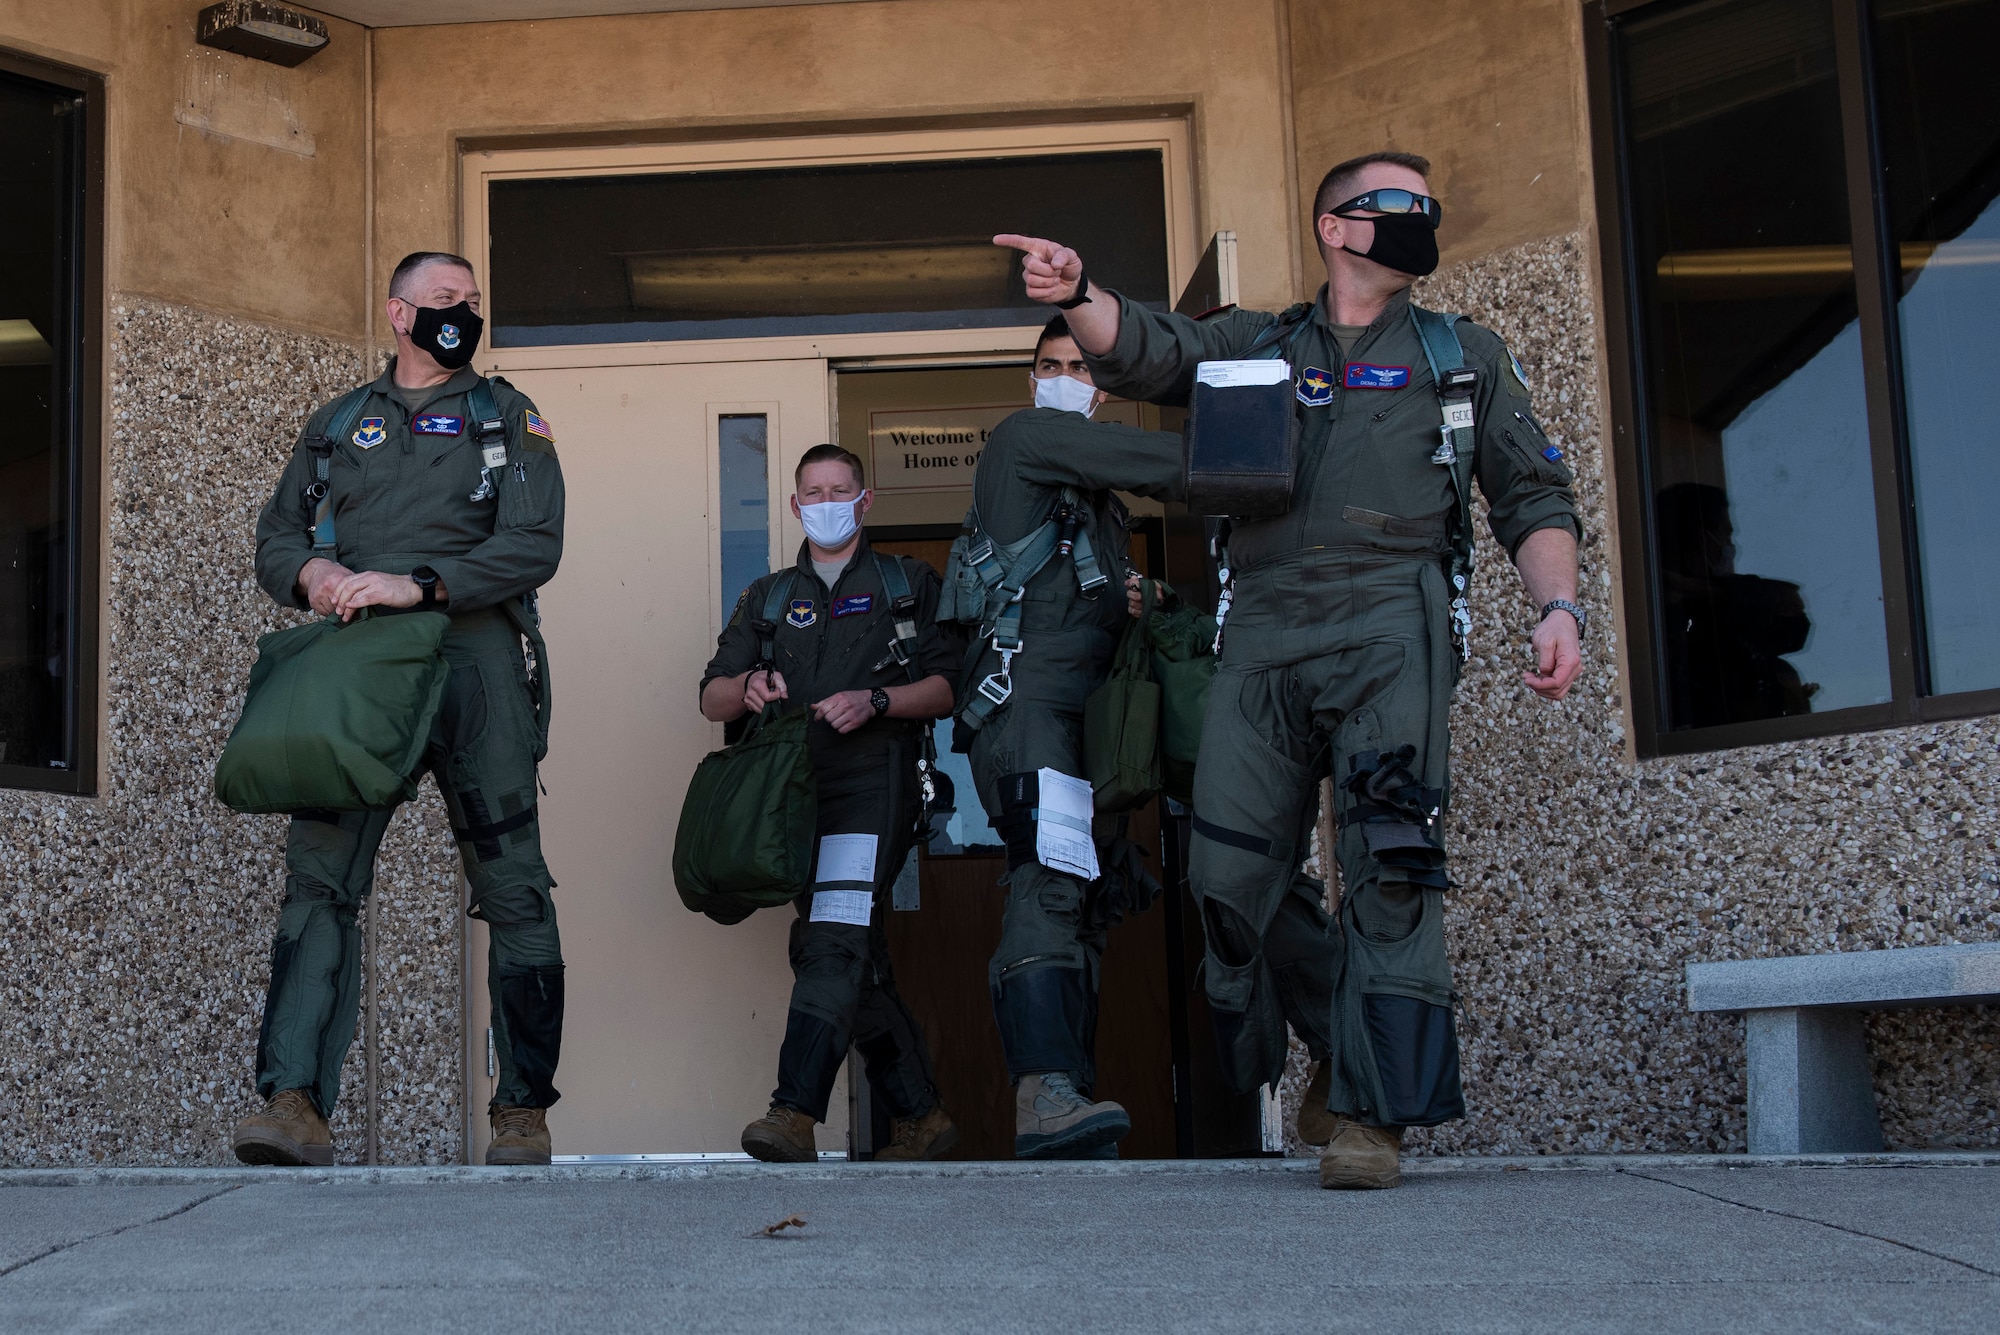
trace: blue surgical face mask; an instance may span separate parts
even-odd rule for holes
[[[1092,401],[1098,391],[1092,385],[1067,375],[1059,375],[1034,379],[1034,399],[1037,407],[1077,413],[1089,416],[1092,409]]]
[[[859,498],[849,501],[838,501],[800,505],[800,513],[806,535],[813,544],[825,550],[837,549],[846,544],[855,534],[859,526]]]

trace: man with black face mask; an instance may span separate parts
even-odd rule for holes
[[[538,844],[536,768],[547,742],[546,658],[532,596],[555,573],[563,546],[564,490],[550,426],[525,396],[468,368],[484,330],[472,267],[457,255],[420,251],[395,269],[386,308],[398,351],[379,379],[315,410],[257,526],[256,572],[261,585],[280,605],[343,618],[433,608],[451,617],[442,648],[451,672],[421,765],[438,780],[471,888],[470,914],[488,923],[492,1038],[499,1068],[487,1164],[547,1164],[551,1147],[544,1111],[560,1097],[553,1084],[562,1031],[564,974],[548,870]],[[361,951],[356,920],[392,810],[295,813],[286,840],[287,893],[280,912],[256,1064],[257,1089],[267,1104],[236,1127],[232,1148],[246,1164],[331,1164],[334,1152],[327,1124],[357,1017]]]
[[[1099,387],[1127,397],[1186,404],[1200,362],[1279,356],[1291,364],[1298,452],[1287,513],[1233,524],[1225,543],[1233,578],[1193,791],[1191,878],[1207,936],[1204,977],[1225,1072],[1244,1091],[1280,1079],[1289,1022],[1318,1064],[1299,1117],[1301,1138],[1324,1146],[1322,1186],[1356,1188],[1397,1186],[1402,1131],[1463,1116],[1451,975],[1442,932],[1449,710],[1469,626],[1474,481],[1490,503],[1490,530],[1513,559],[1540,614],[1525,685],[1551,701],[1563,698],[1579,670],[1583,611],[1576,606],[1578,525],[1568,467],[1532,417],[1525,371],[1489,331],[1412,305],[1408,289],[1438,265],[1435,229],[1441,216],[1422,157],[1382,151],[1334,166],[1317,190],[1312,216],[1327,279],[1316,300],[1279,314],[1234,310],[1195,320],[1152,312],[1091,284],[1075,251],[1046,240],[1008,235],[994,241],[1022,250],[1029,295],[1062,307]],[[1317,814],[1320,779],[1333,777],[1343,893],[1336,917],[1322,909],[1323,886],[1300,871]]]

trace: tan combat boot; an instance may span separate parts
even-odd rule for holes
[[[1089,1102],[1077,1091],[1068,1072],[1042,1072],[1023,1076],[1016,1088],[1016,1157],[1026,1159],[1076,1159],[1097,1157],[1096,1151],[1123,1138],[1132,1129],[1128,1112],[1115,1102]]]
[[[1402,1127],[1373,1127],[1333,1114],[1330,1141],[1320,1163],[1320,1186],[1329,1189],[1386,1189],[1400,1186],[1400,1149],[1403,1133]]]
[[[236,1157],[244,1164],[282,1166],[331,1166],[335,1160],[329,1127],[303,1089],[278,1091],[261,1110],[242,1119],[234,1130],[231,1143]]]
[[[1309,1083],[1302,1097],[1297,1116],[1297,1131],[1302,1143],[1323,1147],[1333,1138],[1335,1117],[1328,1109],[1331,1077],[1331,1057],[1314,1063]]]
[[[893,1135],[889,1144],[875,1153],[875,1161],[909,1162],[935,1159],[950,1151],[959,1141],[959,1132],[940,1105],[935,1104],[930,1110],[917,1117],[893,1119]]]
[[[783,1163],[803,1163],[818,1162],[813,1130],[816,1121],[806,1113],[774,1102],[765,1115],[749,1124],[743,1131],[741,1139],[742,1148],[753,1157],[766,1162]]]
[[[552,1142],[544,1109],[499,1105],[489,1111],[492,1135],[484,1160],[486,1166],[534,1166],[551,1164]]]

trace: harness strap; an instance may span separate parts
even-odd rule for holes
[[[306,534],[312,543],[312,556],[335,559],[336,535],[328,486],[331,454],[338,440],[351,433],[374,386],[368,385],[351,390],[331,405],[324,428],[319,436],[307,439],[305,443],[314,460],[314,480],[302,489],[302,499],[306,520]]]
[[[1447,374],[1465,368],[1464,350],[1453,326],[1464,316],[1430,311],[1413,304],[1408,307],[1435,383],[1439,386],[1447,421],[1440,427],[1441,443],[1432,460],[1450,469],[1456,503],[1450,540],[1451,552],[1448,574],[1451,590],[1452,633],[1462,661],[1469,659],[1470,614],[1469,609],[1469,581],[1473,566],[1474,532],[1472,487],[1477,434],[1470,413],[1470,385],[1462,394],[1444,395]],[[1456,426],[1452,422],[1453,404],[1464,404],[1463,414]]]
[[[775,637],[778,618],[785,610],[796,582],[797,572],[795,567],[788,570],[784,578],[774,581],[767,593],[761,618],[752,623],[752,628],[759,640],[759,658],[753,670],[772,670],[775,665]]]

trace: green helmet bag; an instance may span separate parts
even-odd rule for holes
[[[674,850],[673,871],[676,888],[685,906],[726,925],[742,921],[757,909],[789,903],[808,885],[817,813],[816,785],[806,739],[810,718],[802,708],[783,708],[774,703],[757,716],[744,736],[733,745],[706,755],[695,771],[681,809]]]
[[[241,713],[217,764],[214,791],[220,802],[242,813],[287,813],[313,809],[342,811],[386,808],[415,796],[420,762],[440,704],[449,669],[439,648],[450,619],[442,612],[422,611],[391,615],[362,615],[350,622],[329,618],[261,636]]]

